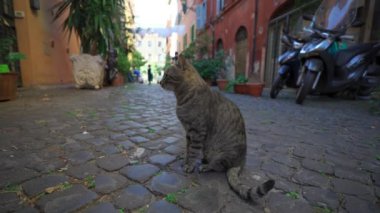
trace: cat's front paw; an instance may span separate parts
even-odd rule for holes
[[[187,163],[189,164],[185,164],[183,167],[184,172],[189,173],[193,173],[195,169],[196,165],[193,163]]]

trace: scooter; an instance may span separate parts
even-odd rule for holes
[[[338,1],[324,0],[313,17],[311,30],[314,34],[315,39],[305,44],[302,48],[299,55],[302,65],[300,74],[297,83],[299,87],[296,96],[296,104],[302,104],[307,95],[311,93],[315,93],[333,95],[339,92],[345,91],[350,93],[355,97],[364,93],[368,93],[376,87],[380,85],[380,77],[375,75],[380,71],[373,65],[376,55],[380,50],[380,43],[368,43],[355,45],[346,49],[331,51],[333,47],[339,44],[343,41],[353,41],[353,36],[344,34],[349,27],[358,27],[364,24],[359,22],[353,22],[356,19],[357,1]]]
[[[279,67],[278,74],[275,79],[272,85],[270,92],[270,98],[275,99],[284,86],[291,88],[297,88],[296,82],[298,77],[299,69],[301,64],[298,58],[299,52],[303,45],[305,41],[303,40],[297,39],[291,36],[285,31],[281,39],[282,43],[289,49],[282,54],[278,58]]]

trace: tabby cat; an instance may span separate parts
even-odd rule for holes
[[[255,200],[267,194],[274,186],[274,180],[269,180],[255,188],[243,184],[240,180],[239,175],[245,163],[246,151],[246,136],[244,122],[243,118],[237,106],[217,92],[211,91],[210,89],[192,65],[188,63],[184,57],[180,55],[176,64],[168,68],[165,72],[162,80],[160,83],[163,88],[167,90],[174,91],[177,101],[176,113],[186,132],[187,145],[184,166],[184,171],[190,173],[194,171],[196,167],[199,154],[203,154],[202,164],[198,167],[200,172],[215,171],[227,171],[227,177],[230,187],[243,198],[249,200]]]

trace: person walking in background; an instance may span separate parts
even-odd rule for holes
[[[150,86],[152,79],[153,81],[153,75],[151,69],[151,65],[148,65],[148,81]]]

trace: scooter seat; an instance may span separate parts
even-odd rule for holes
[[[359,44],[351,46],[349,48],[342,50],[339,51],[335,56],[336,65],[339,67],[343,66],[348,63],[348,61],[354,57],[355,56],[363,52],[369,51],[376,43],[366,43],[364,44]]]

